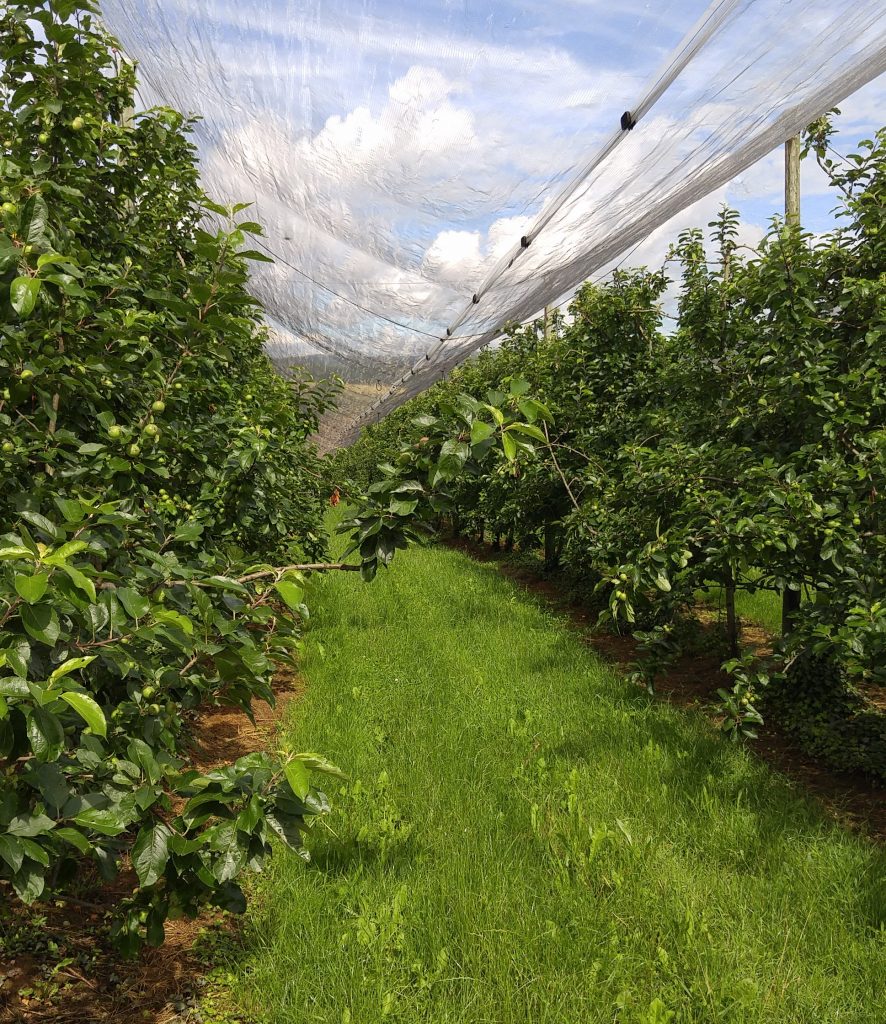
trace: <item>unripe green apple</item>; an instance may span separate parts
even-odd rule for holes
[[[155,715],[160,714],[160,708],[159,704],[153,703],[148,706],[148,710],[150,714]]]
[[[45,146],[49,141],[49,134],[46,132],[41,132],[38,136],[38,141],[40,145]]]
[[[75,131],[81,131],[85,124],[84,120],[81,116],[77,116],[72,120],[71,124],[71,128]]]
[[[8,454],[13,452],[15,449],[15,445],[11,441],[7,440],[8,441],[3,442],[2,448],[3,452]]]
[[[21,380],[26,380],[31,379],[34,375],[33,371],[26,368],[20,372],[19,376]]]
[[[129,449],[129,455],[133,458],[137,458],[141,453],[141,448],[136,444],[132,444]]]
[[[108,430],[108,436],[113,440],[117,440],[122,436],[123,432],[120,426],[115,424],[111,426]]]
[[[142,692],[144,697],[149,699],[156,693],[156,689],[153,685],[145,686]]]
[[[627,600],[627,595],[625,591],[619,589],[615,595],[618,600],[623,602]]]
[[[165,403],[161,400],[157,400],[152,403],[151,410],[155,413],[163,413],[166,407]]]
[[[155,423],[148,423],[144,428],[144,432],[147,436],[156,438],[160,435],[160,430]]]
[[[10,201],[6,201],[8,202],[4,202],[0,208],[4,214],[11,215],[15,214],[17,211],[17,205]]]

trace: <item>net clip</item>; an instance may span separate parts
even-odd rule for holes
[[[621,116],[620,124],[623,131],[629,131],[633,129],[637,122],[631,111],[625,111]]]

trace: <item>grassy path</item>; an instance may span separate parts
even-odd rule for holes
[[[885,855],[826,822],[819,811],[743,751],[722,741],[703,720],[654,702],[634,691],[583,647],[575,635],[496,572],[450,549],[408,551],[370,587],[346,573],[315,584],[315,620],[304,665],[308,693],[289,713],[293,746],[322,751],[350,773],[351,781],[333,800],[332,833],[315,836],[311,868],[281,855],[264,881],[246,927],[246,953],[233,968],[235,997],[273,1024],[373,1024],[385,1020],[434,1024],[646,1024],[740,1022],[751,1024],[879,1024],[886,1019]]]

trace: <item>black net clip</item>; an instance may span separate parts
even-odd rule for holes
[[[621,116],[620,126],[623,131],[628,131],[633,129],[637,123],[631,111],[625,111]]]

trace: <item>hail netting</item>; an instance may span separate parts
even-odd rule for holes
[[[253,290],[267,307],[271,329],[270,355],[282,373],[297,365],[341,373],[348,385],[338,410],[323,425],[326,447],[348,442],[362,426],[419,392],[513,321],[523,320],[565,293],[695,200],[727,181],[886,68],[886,23],[881,0],[685,0],[623,0],[489,0],[473,5],[403,0],[104,0],[105,20],[140,66],[141,100],[203,115],[196,130],[205,186],[221,202],[253,201],[249,216],[266,225],[262,244],[276,263],[255,265]]]

